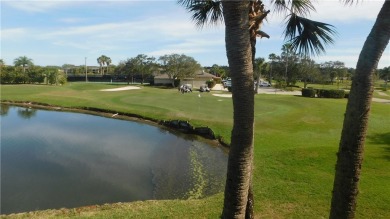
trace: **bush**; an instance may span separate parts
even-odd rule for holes
[[[222,83],[222,79],[219,77],[217,77],[213,79],[216,83],[217,84],[221,84]]]
[[[216,80],[215,82],[212,78],[211,80],[206,81],[207,86],[211,89],[212,88],[216,85]]]
[[[316,94],[316,90],[312,89],[308,89],[304,88],[302,90],[302,96],[305,97],[309,97],[314,98]]]
[[[180,84],[180,79],[175,79],[174,82],[174,87],[178,87]]]
[[[320,89],[318,90],[317,91],[317,97],[324,98],[344,98],[345,96],[345,91],[343,90],[330,90]]]

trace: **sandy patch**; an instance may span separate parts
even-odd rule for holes
[[[297,95],[301,96],[302,92],[300,91],[286,91],[278,89],[272,88],[259,88],[258,90],[259,94],[270,94],[287,95]]]
[[[390,100],[378,98],[372,98],[372,100],[373,102],[386,103],[390,104]]]
[[[129,90],[140,89],[140,87],[132,86],[127,86],[125,87],[116,88],[110,89],[103,89],[99,91],[120,91]]]
[[[213,96],[224,97],[232,97],[232,94],[212,94]]]
[[[301,91],[284,91],[279,89],[269,88],[259,88],[259,94],[269,94],[286,95],[296,95],[301,96]],[[223,97],[232,97],[232,94],[213,94],[214,96]]]
[[[380,91],[378,91],[378,94],[382,96],[390,96],[388,94]]]

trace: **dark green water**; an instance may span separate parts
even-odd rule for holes
[[[153,199],[197,198],[223,191],[226,171],[227,155],[221,148],[211,146],[191,136],[170,132],[161,128],[141,123],[118,120],[89,115],[65,112],[59,112],[31,109],[1,105],[1,214],[65,207],[69,208],[97,204]]]

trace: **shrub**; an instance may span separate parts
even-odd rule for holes
[[[345,96],[345,91],[343,90],[330,90],[322,89],[318,89],[317,92],[317,96],[321,98],[344,98]]]
[[[206,81],[207,86],[211,89],[212,88],[216,85],[216,80],[215,82],[212,78],[211,80]]]
[[[213,78],[213,79],[216,83],[217,84],[221,84],[222,83],[222,79],[219,77],[215,77],[217,78]]]
[[[180,84],[180,79],[174,79],[174,87],[178,87]]]
[[[305,97],[309,97],[314,98],[316,94],[316,91],[313,89],[309,89],[303,88],[302,91],[302,96]]]

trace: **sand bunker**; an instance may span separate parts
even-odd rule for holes
[[[212,94],[213,96],[224,97],[232,97],[232,94]]]
[[[110,89],[103,89],[99,91],[122,91],[129,90],[140,89],[140,87],[132,86],[127,86],[125,87],[116,88]]]

